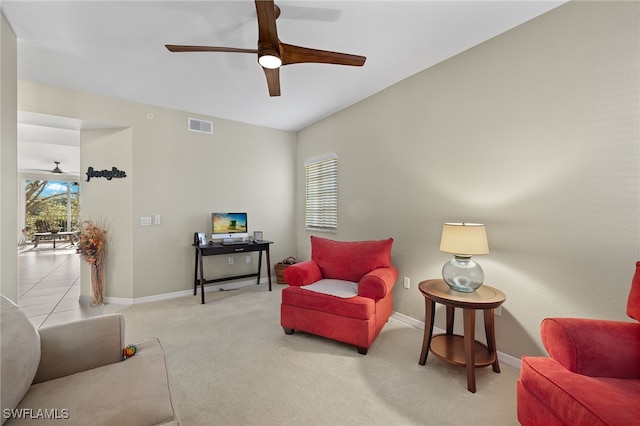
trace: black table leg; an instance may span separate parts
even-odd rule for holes
[[[195,296],[197,294],[198,276],[198,260],[199,250],[196,246],[195,251],[195,259],[194,278],[194,284],[193,282],[194,291],[193,295]]]
[[[193,245],[195,249],[194,272],[194,296],[197,295],[198,282],[201,289],[201,300],[203,305],[205,302],[204,288],[205,284],[209,284],[238,279],[256,277],[256,284],[260,285],[262,267],[263,263],[262,254],[266,249],[267,274],[269,289],[272,292],[272,279],[270,271],[270,255],[269,244],[273,243],[265,241],[253,245],[243,246],[230,246],[226,247],[218,243],[214,243],[204,246]],[[206,279],[204,275],[204,257],[213,255],[230,254],[240,253],[241,252],[258,252],[258,268],[257,273],[252,273],[213,279]]]
[[[268,244],[266,248],[267,268],[267,274],[269,287],[269,291],[272,291],[272,281],[271,277],[270,260],[270,253]]]
[[[199,249],[200,272],[200,276],[201,296],[201,303],[205,305],[205,299],[204,284],[205,280],[204,277],[203,264],[202,253]]]
[[[263,250],[260,250],[259,253],[258,258],[258,262],[257,281],[257,285],[261,284],[260,283],[261,268],[262,262],[262,258]]]

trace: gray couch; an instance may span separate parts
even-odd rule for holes
[[[2,424],[48,424],[52,422],[69,425],[179,425],[180,423],[169,381],[169,376],[163,348],[156,337],[136,344],[138,351],[133,357],[123,360],[123,349],[126,344],[124,336],[124,317],[119,314],[108,315],[47,327],[36,330],[22,310],[11,301],[0,295],[0,351]]]

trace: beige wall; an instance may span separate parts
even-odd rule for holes
[[[295,239],[293,229],[293,194],[295,134],[216,118],[195,116],[214,121],[214,135],[187,132],[187,118],[192,114],[24,81],[19,81],[19,110],[81,119],[104,124],[104,128],[83,130],[81,134],[81,166],[84,172],[90,166],[99,169],[117,168],[126,172],[127,178],[110,180],[94,178],[81,184],[81,214],[84,219],[97,219],[105,222],[109,230],[109,248],[106,272],[106,297],[133,299],[192,289],[193,280],[193,250],[191,246],[193,231],[211,233],[210,214],[214,211],[248,211],[250,231],[261,230],[266,238],[275,242],[271,249],[272,264],[295,253]],[[207,277],[237,275],[256,270],[257,255],[253,253],[250,266],[245,263],[245,255],[237,255],[233,266],[228,265],[226,256],[208,258],[206,264]],[[145,227],[140,225],[140,216],[152,216],[161,215],[161,224]],[[89,295],[89,271],[83,268],[81,293]],[[261,274],[266,277],[266,267]]]
[[[17,268],[6,265],[17,265],[17,252],[16,248],[18,240],[17,209],[13,208],[17,199],[17,85],[17,49],[16,36],[3,14],[0,14],[0,156],[0,262],[2,266],[0,270],[0,293],[17,302],[18,291],[17,286]]]
[[[145,117],[134,131],[133,155],[135,175],[133,181],[134,204],[133,208],[134,282],[148,282],[146,287],[135,293],[137,297],[169,292],[177,287],[191,286],[194,254],[191,247],[194,231],[211,233],[210,212],[247,212],[250,232],[257,230],[264,232],[264,238],[275,242],[271,249],[272,264],[291,255],[296,246],[293,228],[293,193],[295,134],[236,122],[214,119],[214,136],[186,131],[188,113],[167,114],[167,110],[146,108],[155,115],[153,121],[146,118],[146,109],[139,112]],[[237,255],[232,266],[228,264],[226,256],[214,256],[207,259],[205,264],[209,270],[208,274],[234,275],[253,271],[257,266],[257,254],[253,253],[250,266],[245,264],[245,255]],[[162,226],[139,227],[140,216],[153,216],[161,215]],[[143,133],[138,136],[138,127]],[[264,268],[261,276],[266,277]]]
[[[598,317],[625,320],[626,299],[636,260],[640,260],[640,153],[639,124],[640,2],[572,2],[425,71],[301,131],[298,136],[296,210],[297,229],[303,229],[303,160],[334,151],[339,156],[339,233],[333,237],[344,240],[394,237],[393,259],[400,271],[400,280],[394,291],[395,311],[424,321],[424,301],[416,286],[422,279],[437,278],[449,256],[438,251],[442,224],[448,220],[486,223],[491,253],[476,259],[485,269],[486,283],[501,289],[508,296],[500,317],[496,319],[498,350],[514,356],[543,353],[539,338],[539,323],[546,316]],[[298,257],[309,258],[308,232],[297,233]],[[411,278],[412,289],[402,287],[402,276]],[[436,324],[444,329],[444,314],[439,310]]]
[[[132,128],[81,130],[81,144],[80,157],[81,170],[85,172],[81,177],[81,194],[80,198],[81,216],[83,220],[90,220],[106,228],[108,237],[107,254],[105,258],[105,295],[109,297],[134,298],[135,292],[141,290],[133,279],[133,271],[135,262],[133,258],[133,233],[134,223],[132,219],[133,205],[133,183],[135,179],[132,155],[133,136]],[[89,166],[97,170],[109,169],[116,167],[126,173],[126,178],[108,180],[101,178],[93,178],[86,182],[86,172]],[[90,296],[90,268],[86,262],[81,263],[81,295]]]

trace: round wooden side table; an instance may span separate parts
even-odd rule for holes
[[[437,357],[452,364],[466,367],[468,391],[476,393],[475,368],[492,365],[493,371],[499,374],[500,370],[497,354],[495,338],[494,319],[495,308],[499,307],[506,299],[505,295],[500,291],[487,285],[483,285],[471,294],[452,290],[442,279],[423,280],[419,285],[419,289],[425,298],[425,325],[423,343],[419,364],[425,365],[429,350]],[[433,336],[435,309],[435,302],[445,305],[446,309],[446,333]],[[484,321],[487,345],[475,340],[475,322],[477,309],[484,310]],[[464,329],[463,336],[453,334],[454,316],[455,308],[463,308],[463,315]]]

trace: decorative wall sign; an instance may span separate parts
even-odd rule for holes
[[[110,170],[96,170],[92,167],[88,167],[86,174],[87,175],[86,182],[89,182],[91,178],[106,178],[107,180],[111,180],[114,178],[126,178],[126,172],[118,169],[114,167]]]

